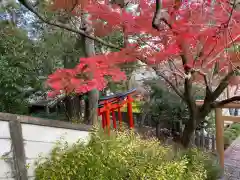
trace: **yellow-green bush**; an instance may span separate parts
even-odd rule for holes
[[[226,149],[240,134],[240,125],[239,123],[235,123],[231,125],[230,126],[230,127],[225,130],[224,133],[224,145]]]
[[[87,145],[83,143],[79,142],[71,146],[66,143],[57,146],[52,152],[51,157],[42,159],[37,163],[36,176],[36,180],[144,180],[146,179],[151,180],[203,180],[207,179],[212,180],[207,177],[208,174],[205,163],[205,155],[195,150],[190,150],[189,152],[179,153],[174,153],[171,147],[161,146],[157,140],[142,140],[139,136],[135,135],[128,131],[118,133],[112,133],[110,137],[101,132],[93,132],[90,141]]]

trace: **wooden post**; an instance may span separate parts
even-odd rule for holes
[[[134,126],[133,118],[132,107],[132,101],[133,101],[131,96],[129,94],[127,97],[127,108],[128,112],[129,124],[130,129],[132,129]]]
[[[212,152],[215,152],[215,140],[216,142],[215,138],[216,139],[214,135],[211,136],[211,141],[212,145],[211,143],[212,147],[210,148],[212,148]]]
[[[224,140],[223,136],[224,126],[224,119],[222,119],[222,109],[220,108],[216,108],[215,111],[216,120],[215,118],[216,123],[215,121],[216,127],[216,146],[219,159],[221,167],[224,168]]]
[[[13,157],[15,169],[15,179],[18,180],[26,180],[28,179],[27,176],[26,161],[24,145],[23,140],[21,123],[17,120],[12,120],[9,122],[9,126],[12,143],[13,149]]]
[[[209,132],[207,132],[207,136],[205,140],[206,144],[206,150],[209,150],[210,148],[210,136]]]
[[[50,113],[49,108],[50,107],[46,106],[46,113],[49,114]]]

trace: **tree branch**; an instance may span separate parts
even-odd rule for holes
[[[152,26],[153,28],[158,30],[158,26],[160,22],[161,14],[161,9],[160,5],[161,1],[160,0],[156,0],[156,7],[152,23]]]
[[[168,64],[170,69],[173,73],[175,81],[176,86],[178,87],[179,82],[178,81],[178,75],[181,77],[183,77],[182,74],[181,74],[174,72],[174,62],[170,60],[169,59]]]
[[[212,101],[215,101],[220,95],[229,84],[229,81],[232,76],[233,76],[235,71],[233,71],[235,70],[231,71],[223,78],[218,86],[212,94],[211,97]]]
[[[156,66],[150,66],[156,73],[156,74],[162,78],[167,82],[165,83],[168,83],[177,95],[185,102],[185,99],[183,93],[182,94],[176,86],[174,86],[174,84],[161,72],[159,72]],[[144,58],[140,57],[137,57],[138,60],[144,63],[146,63],[146,59],[145,61]]]
[[[182,64],[183,65],[186,76],[191,75],[191,76],[187,77],[185,77],[184,86],[184,96],[190,112],[190,116],[194,116],[192,115],[197,114],[195,112],[197,108],[197,106],[194,99],[193,94],[192,86],[193,84],[193,76],[192,78],[191,72],[192,69],[187,67],[186,64],[187,66],[187,59],[185,55],[183,54],[181,54]],[[183,50],[183,46],[181,45],[179,45],[182,50]],[[194,120],[194,126],[193,124],[194,128],[196,125]],[[195,117],[190,117],[193,118]]]
[[[229,85],[229,81],[230,79],[234,74],[234,70],[232,71],[230,71],[221,81],[215,90],[210,94],[206,94],[204,101],[204,103],[201,108],[201,110],[200,110],[203,115],[207,115],[210,111],[211,109],[215,107],[219,107],[220,105],[225,103],[225,104],[229,101],[224,100],[221,104],[221,102],[216,102],[216,100],[227,87]]]
[[[196,109],[196,104],[193,98],[192,91],[192,79],[191,75],[190,78],[185,78],[184,87],[185,90],[183,96],[181,93],[179,94],[178,90],[169,80],[165,78],[160,74],[159,73],[157,74],[165,79],[165,80],[174,90],[187,104],[192,115]],[[171,30],[172,28],[172,27],[165,18],[162,13],[163,13],[161,10],[161,2],[160,0],[156,0],[156,9],[154,15],[154,17],[152,23],[152,27],[157,30],[160,31],[159,26],[162,20]],[[183,68],[184,67],[187,65],[187,59],[185,55],[183,54],[179,56],[181,56]],[[174,8],[177,10],[180,7],[181,1],[177,0],[175,0]],[[191,69],[188,68],[184,68],[185,74],[188,75],[191,73]],[[182,45],[179,45],[181,49],[183,49]]]
[[[233,5],[232,3],[232,8],[228,19],[225,26],[228,27],[229,24],[231,20],[233,13],[234,9],[235,9],[237,4],[237,0],[234,0]]]
[[[212,98],[214,98],[211,100],[215,101],[217,98],[229,84],[229,82],[230,78],[234,75],[235,71],[236,70],[233,70],[231,71],[222,79],[220,83],[216,89],[212,94]],[[231,102],[238,101],[240,101],[240,96],[235,96],[218,102],[214,102],[212,106],[215,107],[219,107],[225,104],[227,104]],[[237,67],[237,70],[239,70],[239,67]]]
[[[185,101],[185,99],[183,95],[184,94],[180,92],[168,78],[160,72],[156,70],[158,69],[154,68],[153,68],[158,76],[162,77],[171,87],[180,98],[184,101]]]
[[[213,106],[215,108],[220,107],[226,104],[237,101],[240,101],[240,96],[235,96],[231,98],[230,98],[217,102],[213,103],[212,107]]]
[[[206,93],[210,95],[211,95],[212,92],[211,87],[209,84],[206,73],[205,73],[200,70],[192,70],[192,73],[196,72],[197,73],[203,77],[204,78],[204,82],[206,87]]]
[[[167,18],[162,16],[164,16],[164,12],[161,8],[161,0],[156,0],[156,8],[154,14],[154,16],[152,22],[152,27],[157,30],[161,30],[159,28],[159,24],[160,26],[161,21],[165,23],[170,29],[171,27],[171,23],[170,25],[166,19],[164,18]]]
[[[120,50],[121,48],[113,44],[107,42],[98,37],[90,35],[85,33],[85,31],[80,29],[78,30],[73,29],[65,25],[52,22],[47,20],[37,12],[31,4],[31,3],[26,0],[19,0],[20,3],[26,8],[34,14],[43,22],[49,25],[57,27],[74,33],[79,34],[88,38],[97,42],[101,43],[101,44],[111,48],[114,48]]]

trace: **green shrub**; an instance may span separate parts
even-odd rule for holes
[[[230,141],[232,141],[235,137],[233,133],[231,131],[227,130],[224,132],[224,137]]]
[[[233,124],[228,128],[224,131],[224,140],[225,148],[227,148],[232,142],[233,141],[239,136],[240,136],[240,125],[239,123],[235,123]]]
[[[158,85],[160,84],[158,83],[156,84],[152,82],[146,82],[146,84],[150,86],[151,90],[150,97],[151,100],[146,102],[145,103],[142,108],[143,109],[143,113],[147,113],[146,118],[145,124],[141,125],[155,126],[159,124],[161,124],[161,128],[165,128],[175,130],[173,131],[180,132],[181,130],[181,124],[182,124],[186,123],[189,118],[189,114],[188,109],[185,103],[173,92],[168,89]]]
[[[37,162],[36,175],[36,180],[131,180],[139,180],[143,179],[160,180],[216,180],[210,176],[212,175],[214,165],[206,154],[202,153],[195,149],[184,152],[174,153],[171,147],[161,146],[158,141],[154,139],[148,140],[141,139],[138,135],[134,135],[128,131],[118,133],[112,133],[110,137],[101,132],[93,132],[90,140],[88,144],[80,142],[70,146],[67,143],[58,145],[52,152],[50,157],[41,159]],[[209,176],[208,170],[212,171]],[[212,176],[217,176],[216,174]]]
[[[238,132],[239,132],[240,135],[240,124],[239,123],[235,123],[233,124],[232,124],[230,128],[233,129],[234,129]]]
[[[190,150],[183,152],[182,156],[185,155],[190,163],[196,163],[199,162],[203,164],[205,169],[207,170],[207,176],[206,180],[215,180],[221,177],[222,173],[221,174],[222,170],[220,166],[219,166],[218,162],[214,157],[214,156],[209,154],[205,152],[199,151],[195,149],[190,149]],[[191,164],[193,165],[189,167],[195,167],[194,164]]]

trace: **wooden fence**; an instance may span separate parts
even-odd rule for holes
[[[197,147],[205,151],[215,152],[216,150],[216,138],[214,134],[208,132],[200,131],[196,131],[194,134],[193,138],[192,139],[192,144]]]
[[[55,146],[57,141],[58,143],[62,138],[69,143],[74,143],[81,139],[85,142],[87,142],[89,138],[89,132],[92,127],[87,125],[79,124],[71,124],[71,123],[54,120],[50,120],[26,116],[16,115],[4,113],[0,113],[0,180],[31,180],[35,179],[35,161],[39,159],[39,155],[47,156]]]
[[[216,138],[216,149],[218,154],[221,167],[224,168],[224,121],[227,121],[236,122],[240,123],[240,116],[224,116],[222,113],[222,109],[225,108],[240,108],[240,103],[229,103],[215,109],[215,114]],[[196,101],[197,105],[201,106],[203,103],[203,101]]]

